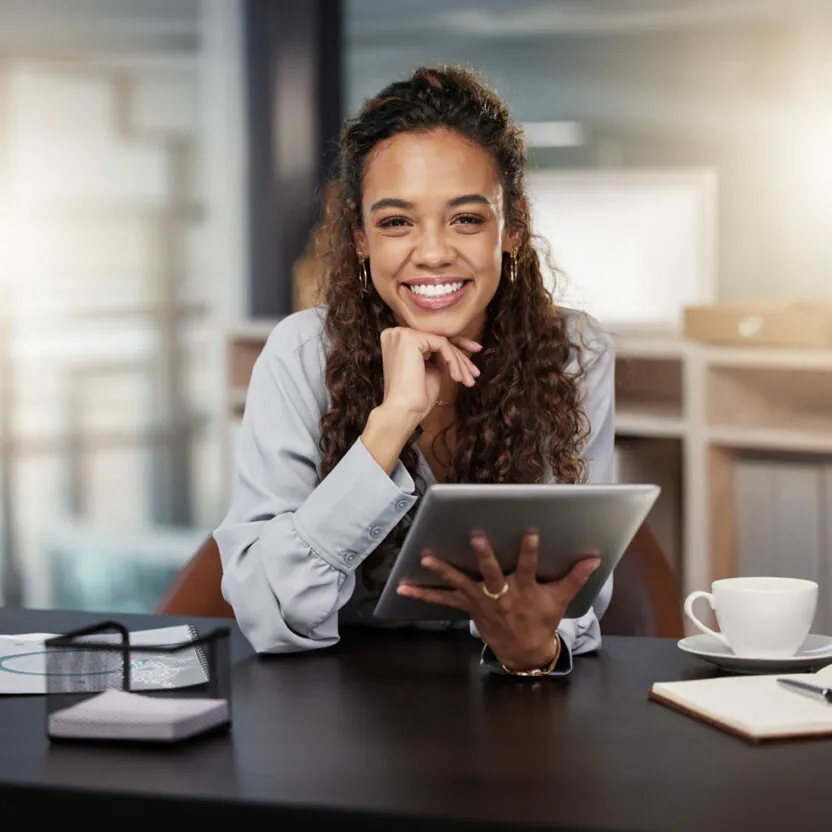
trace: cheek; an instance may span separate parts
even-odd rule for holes
[[[476,247],[471,250],[469,258],[474,266],[479,279],[496,285],[499,281],[502,267],[502,249],[492,241],[478,241]]]
[[[402,240],[394,238],[389,238],[375,242],[370,251],[370,257],[373,274],[380,281],[390,281],[395,277],[407,257],[407,249]]]
[[[400,301],[398,297],[398,278],[402,265],[408,256],[397,239],[386,239],[380,244],[376,243],[370,250],[370,258],[372,281],[379,295],[388,306],[395,307]]]

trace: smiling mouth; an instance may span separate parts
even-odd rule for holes
[[[467,284],[472,281],[466,279],[441,282],[423,282],[405,283],[404,285],[415,295],[426,298],[440,298],[452,295],[460,291]]]

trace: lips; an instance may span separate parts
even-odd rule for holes
[[[420,278],[402,284],[402,289],[405,296],[411,304],[422,310],[437,311],[449,308],[457,303],[463,298],[471,284],[470,279],[458,277],[450,277],[446,278]]]
[[[423,297],[440,297],[452,294],[462,289],[466,281],[460,280],[436,282],[416,282],[406,284],[413,293]]]

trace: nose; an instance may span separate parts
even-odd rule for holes
[[[454,253],[443,224],[424,225],[416,241],[413,257],[415,265],[432,269],[436,269],[448,266],[453,262]]]

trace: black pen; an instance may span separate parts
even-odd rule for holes
[[[820,699],[827,703],[832,703],[832,689],[825,687],[787,678],[777,678],[778,682],[805,695]]]

